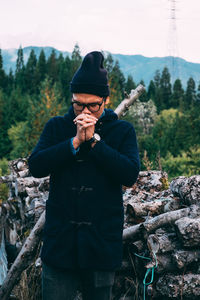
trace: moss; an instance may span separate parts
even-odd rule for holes
[[[160,180],[162,184],[162,189],[165,190],[169,189],[169,182],[167,178],[166,177],[162,177]]]
[[[0,186],[0,204],[8,199],[9,188],[8,187],[5,183],[1,183]]]

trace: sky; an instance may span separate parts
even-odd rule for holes
[[[4,49],[15,48],[30,46],[52,46],[59,50],[72,52],[75,44],[78,43],[82,55],[94,50],[107,51],[113,53],[128,54],[132,55],[139,54],[150,57],[159,56],[161,57],[169,55],[178,56],[192,62],[200,63],[200,0],[176,0],[176,23],[171,18],[170,4],[174,0],[102,0],[100,1],[92,0],[0,0],[0,48]]]

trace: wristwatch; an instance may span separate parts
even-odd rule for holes
[[[96,133],[94,133],[92,138],[87,141],[91,144],[90,145],[93,143],[96,143],[100,141],[101,139],[100,135]]]

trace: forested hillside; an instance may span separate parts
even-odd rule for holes
[[[75,45],[72,55],[68,56],[58,55],[53,49],[48,59],[42,49],[38,57],[32,49],[27,60],[24,64],[24,56],[22,47],[18,49],[15,72],[10,71],[8,75],[5,71],[2,54],[0,49],[0,173],[5,173],[8,160],[28,156],[35,145],[47,120],[53,116],[66,113],[70,105],[71,96],[69,90],[69,85],[75,71],[80,64],[82,59],[79,46]],[[193,78],[188,78],[186,87],[184,90],[181,80],[177,78],[172,86],[169,70],[165,66],[163,70],[157,71],[147,87],[146,91],[130,110],[124,118],[131,122],[135,127],[138,139],[142,170],[162,169],[168,172],[170,178],[182,175],[188,176],[199,173],[200,169],[200,82],[195,82]],[[111,54],[106,54],[105,65],[108,71],[111,93],[109,107],[115,108],[122,100],[140,82],[135,82],[132,76],[125,77],[121,70],[119,62],[114,60]]]

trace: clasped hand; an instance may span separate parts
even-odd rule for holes
[[[92,138],[95,130],[95,125],[98,120],[97,118],[91,115],[82,113],[82,114],[79,115],[73,120],[74,122],[77,126],[77,131],[76,138],[79,140],[80,144]]]

